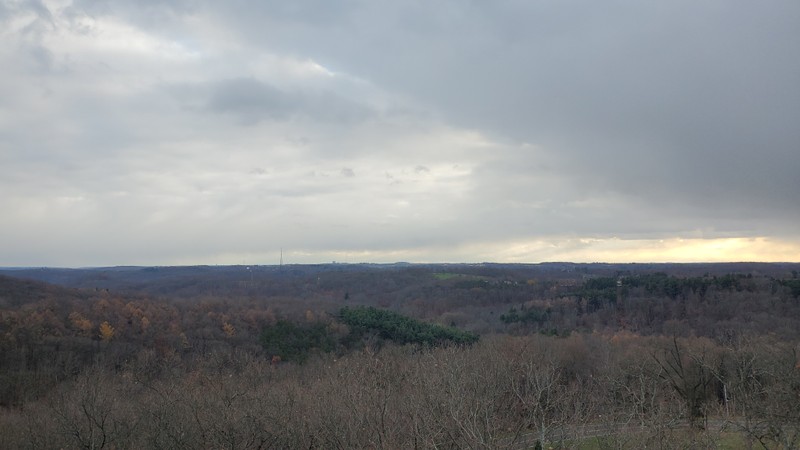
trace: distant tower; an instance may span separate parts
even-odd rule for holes
[[[283,261],[282,252],[282,248],[280,248],[280,261],[279,266],[282,267]]]

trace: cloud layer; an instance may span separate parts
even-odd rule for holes
[[[800,126],[800,4],[788,0],[756,5],[746,2],[544,2],[322,2],[212,2],[201,0],[146,2],[0,1],[0,209],[0,265],[50,265],[275,263],[282,247],[288,262],[361,261],[691,261],[800,259]]]

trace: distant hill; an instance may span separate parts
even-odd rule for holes
[[[577,280],[590,276],[614,276],[618,275],[661,272],[676,276],[719,276],[731,273],[737,273],[779,278],[787,278],[800,271],[800,263],[651,263],[628,263],[624,264],[549,262],[537,264],[515,264],[493,263],[465,264],[317,264],[276,266],[272,265],[168,266],[127,266],[84,268],[0,268],[0,275],[35,280],[75,288],[104,289],[144,292],[160,294],[177,294],[189,284],[201,282],[212,284],[264,280],[311,279],[322,274],[371,274],[384,277],[387,273],[413,271],[486,276],[496,278],[510,278],[526,279],[540,277]]]
[[[24,304],[37,302],[43,300],[57,298],[62,298],[79,299],[89,297],[86,293],[74,288],[69,288],[36,280],[18,278],[0,274],[0,308],[18,307]]]

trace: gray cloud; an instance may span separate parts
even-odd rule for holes
[[[470,254],[501,255],[503,246],[539,248],[591,249],[593,240],[764,238],[798,246],[800,143],[800,58],[800,5],[790,0],[755,5],[742,1],[716,3],[566,2],[414,3],[297,1],[220,3],[201,0],[161,2],[80,1],[64,6],[49,2],[0,3],[0,138],[0,207],[11,212],[0,226],[5,264],[75,264],[239,260],[241,254],[263,254],[280,242],[321,261],[349,254],[369,259],[474,260]],[[79,252],[86,260],[69,262]]]
[[[402,91],[438,109],[453,122],[505,138],[542,145],[558,156],[560,170],[578,175],[573,181],[647,196],[654,201],[678,201],[722,210],[741,204],[771,204],[773,212],[780,212],[794,193],[800,191],[800,178],[793,175],[800,155],[796,148],[800,133],[792,120],[800,115],[800,91],[796,86],[800,61],[791,55],[796,51],[798,7],[794,2],[778,2],[764,8],[741,2],[699,5],[682,2],[660,5],[616,3],[569,2],[558,7],[540,2],[464,6],[448,2],[419,6],[371,7],[366,5],[321,29],[311,26],[319,24],[302,16],[282,17],[269,38],[291,50],[315,53],[382,85]]]
[[[251,78],[233,78],[198,84],[168,86],[167,89],[186,107],[205,110],[216,113],[234,115],[244,124],[253,125],[262,120],[270,120],[285,121],[297,118],[316,120],[327,122],[350,123],[364,120],[377,113],[368,107],[342,97],[333,92],[312,90],[298,91],[282,90],[268,83]]]
[[[278,119],[285,119],[297,110],[297,106],[288,95],[270,86],[251,79],[236,79],[221,82],[213,87],[207,106],[210,110],[218,112],[234,112],[246,117],[266,117]]]

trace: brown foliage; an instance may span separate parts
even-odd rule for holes
[[[110,341],[115,335],[115,331],[113,327],[106,321],[105,321],[100,324],[99,329],[99,335],[100,339],[106,342]]]

